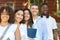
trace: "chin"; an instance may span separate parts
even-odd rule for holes
[[[5,21],[2,22],[9,22],[7,21],[3,20]]]

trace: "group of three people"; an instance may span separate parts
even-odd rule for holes
[[[58,35],[57,35],[57,32],[56,33],[57,25],[56,25],[56,22],[54,18],[53,18],[49,15],[49,12],[48,12],[48,5],[46,3],[44,3],[41,5],[41,16],[36,15],[38,14],[39,10],[38,6],[36,4],[32,4],[30,5],[30,9],[26,8],[23,10],[23,9],[19,8],[18,9],[14,10],[14,13],[13,11],[12,8],[9,7],[8,6],[5,6],[0,8],[0,38],[1,40],[59,40]],[[37,31],[36,31],[36,37],[35,38],[32,38],[28,36],[27,28],[33,28],[33,29],[37,29]],[[7,31],[5,31],[6,29]],[[53,36],[53,34],[55,35]],[[53,38],[53,37],[55,37]],[[8,29],[8,30],[7,29]]]

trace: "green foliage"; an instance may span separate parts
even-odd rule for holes
[[[60,0],[57,1],[60,3]]]
[[[57,31],[60,37],[60,23],[57,23],[58,28]]]
[[[40,4],[44,1],[40,0],[30,0],[30,3],[34,3],[38,5],[39,7],[39,3]]]
[[[60,9],[60,0],[58,0],[59,6],[59,11]]]
[[[59,16],[60,18],[60,10],[58,12],[57,10],[57,14],[56,12],[58,18]]]

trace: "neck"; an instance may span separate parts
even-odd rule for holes
[[[18,28],[20,27],[20,23],[16,21],[15,20],[14,24],[17,24]]]
[[[26,20],[25,22],[26,26],[28,23]]]
[[[1,22],[0,26],[1,24],[1,26],[5,26],[9,23],[7,22]]]
[[[37,15],[31,17],[33,17],[33,19],[34,21],[37,17]]]
[[[14,24],[21,24],[19,22],[15,21]]]
[[[27,21],[24,23],[26,24],[28,28],[30,28],[30,24],[29,26]]]
[[[47,12],[48,13],[43,13],[42,12],[41,17],[46,16],[46,18],[49,18],[49,13]]]

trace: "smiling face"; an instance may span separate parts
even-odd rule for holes
[[[2,13],[1,14],[1,22],[8,22],[9,18],[8,12],[4,9]]]
[[[30,8],[31,11],[33,16],[37,15],[39,10],[38,11],[38,6],[34,5],[33,4]]]
[[[24,11],[20,10],[16,12],[15,15],[15,21],[19,23],[23,20],[23,12]]]
[[[41,8],[41,12],[45,14],[47,14],[48,10],[48,6],[47,5],[43,5]]]
[[[24,20],[27,21],[30,19],[30,15],[28,10],[25,10],[24,13]]]

